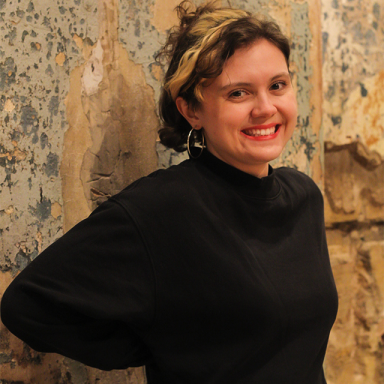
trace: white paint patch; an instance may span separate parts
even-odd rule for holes
[[[95,47],[92,51],[91,57],[89,59],[86,63],[82,77],[82,92],[89,96],[96,94],[99,90],[99,85],[103,78],[103,60],[104,52],[99,39]]]

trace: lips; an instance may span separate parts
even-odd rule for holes
[[[266,125],[261,126],[261,125],[248,128],[242,130],[241,133],[242,133],[247,136],[252,137],[267,137],[274,136],[278,131],[281,125],[279,124],[272,124],[274,123]]]

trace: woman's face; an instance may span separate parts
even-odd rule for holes
[[[297,121],[297,103],[284,55],[276,46],[263,38],[246,48],[237,50],[226,63],[220,76],[216,78],[207,86],[203,88],[203,101],[196,110],[192,111],[180,97],[176,102],[179,109],[195,129],[203,128],[208,150],[217,157],[227,163],[245,172],[260,177],[268,175],[268,163],[277,158],[292,135]]]

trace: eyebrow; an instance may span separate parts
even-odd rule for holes
[[[224,91],[229,88],[232,87],[248,87],[252,85],[251,83],[245,82],[239,82],[235,83],[231,83],[227,84],[220,88],[220,91]],[[290,79],[290,73],[288,72],[281,72],[277,74],[270,79],[271,82],[279,78],[285,77],[289,77]]]

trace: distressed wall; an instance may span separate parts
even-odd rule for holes
[[[384,2],[371,0],[359,1],[323,0],[322,18],[323,54],[323,126],[325,146],[325,170],[324,185],[328,243],[340,299],[339,313],[330,340],[326,362],[327,376],[330,384],[347,384],[351,383],[378,384],[384,382],[384,166],[383,162],[384,152]]]
[[[0,0],[0,241],[0,295],[16,274],[58,237],[89,214],[97,205],[132,181],[158,167],[167,167],[180,161],[186,157],[168,150],[156,142],[157,119],[156,108],[163,68],[154,61],[154,56],[164,41],[166,32],[177,21],[173,10],[179,0],[112,0]],[[231,1],[236,6],[269,15],[279,22],[292,42],[292,71],[299,104],[298,127],[284,153],[275,165],[285,164],[310,174],[325,192],[330,251],[340,292],[341,309],[335,330],[332,334],[326,367],[329,383],[376,383],[380,375],[380,316],[383,288],[378,282],[384,281],[382,255],[383,192],[374,185],[382,182],[382,114],[383,86],[383,5],[373,1],[287,0]],[[95,370],[54,354],[40,354],[31,350],[0,325],[0,383],[118,384],[144,383],[143,369],[107,372]],[[355,282],[350,290],[350,279]]]

